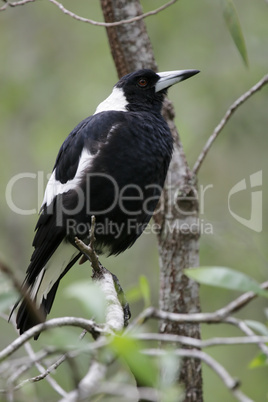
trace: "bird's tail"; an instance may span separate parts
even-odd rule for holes
[[[19,333],[21,334],[36,325],[44,322],[51,309],[56,293],[60,280],[60,278],[53,286],[49,292],[46,298],[42,298],[41,304],[37,304],[37,295],[34,295],[30,288],[24,292],[24,297],[13,307],[16,308],[19,304],[19,308],[17,313],[16,322]],[[34,337],[35,341],[38,338],[39,334]]]
[[[16,320],[17,328],[20,334],[22,334],[30,328],[40,323],[44,322],[51,309],[60,281],[63,277],[81,256],[79,251],[74,249],[72,245],[68,244],[69,258],[67,261],[61,261],[61,265],[59,265],[59,257],[61,254],[63,244],[58,248],[49,261],[33,281],[29,281],[29,276],[27,275],[21,290],[22,296],[12,309],[11,316],[16,307],[20,307],[18,309]],[[39,334],[37,334],[34,339],[38,338]]]

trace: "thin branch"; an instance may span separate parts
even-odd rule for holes
[[[59,385],[55,379],[49,376],[45,376],[46,380],[50,385],[58,394],[62,396],[66,396],[67,394],[63,388]],[[24,346],[27,353],[31,359],[35,359],[35,353],[30,344],[27,341]],[[37,360],[35,363],[36,368],[42,373],[42,374],[46,372],[46,370]],[[35,382],[35,380],[33,379],[29,379],[29,382]]]
[[[75,237],[75,243],[76,245],[83,254],[83,255],[80,261],[80,264],[86,262],[88,259],[94,272],[95,273],[99,273],[102,278],[103,276],[103,272],[102,268],[103,268],[99,261],[98,256],[95,251],[94,246],[95,240],[95,234],[94,236],[96,220],[94,215],[92,215],[91,218],[91,227],[89,233],[89,245],[87,245],[81,240],[79,238]]]
[[[252,330],[245,322],[245,321],[237,319],[233,317],[228,317],[225,322],[236,326],[249,337],[251,337],[255,336],[255,334]],[[268,358],[268,346],[267,346],[265,341],[261,341],[257,343],[263,354],[264,353]]]
[[[132,18],[111,23],[99,22],[81,17],[66,9],[62,4],[55,0],[48,0],[55,5],[65,14],[66,14],[79,21],[91,24],[96,26],[109,27],[117,26],[134,22],[138,21],[152,15],[154,15],[162,11],[175,3],[178,0],[172,0],[160,7],[156,9],[140,15]]]
[[[164,389],[162,392],[153,388],[145,387],[139,387],[137,390],[137,387],[132,385],[126,384],[110,382],[106,382],[102,384],[101,383],[94,395],[99,395],[104,394],[123,398],[124,401],[132,402],[130,401],[136,402],[137,399],[146,401],[157,402],[164,400]]]
[[[31,381],[32,382],[37,382],[44,379],[45,378],[52,372],[56,370],[69,356],[69,353],[65,353],[55,362],[43,372],[39,375],[32,378]],[[86,333],[85,329],[79,337],[79,340],[82,340]]]
[[[222,315],[226,317],[228,315],[232,313],[236,312],[242,308],[243,308],[251,301],[257,297],[257,294],[251,291],[249,291],[241,295],[221,309],[217,310],[219,315]],[[263,290],[268,289],[268,281],[261,283],[260,286]]]
[[[149,319],[156,319],[165,320],[177,323],[219,323],[223,321],[228,312],[224,313],[222,311],[223,309],[210,313],[195,313],[189,314],[171,313],[157,309],[153,307],[149,307],[142,312],[135,320],[134,319],[127,330],[127,332],[131,330],[135,327],[140,325]]]
[[[8,1],[2,0],[6,2],[5,3],[0,9],[0,11],[4,11],[9,5],[11,7],[22,6],[26,4],[31,2],[35,2],[37,0],[23,0],[15,2],[10,2]]]
[[[85,400],[85,399],[89,400],[89,398],[98,388],[100,383],[105,376],[108,366],[105,364],[97,361],[93,361],[86,375],[82,379],[79,383],[77,389],[73,390],[60,400],[60,402],[75,402],[79,400]]]
[[[257,83],[234,102],[227,111],[224,116],[211,135],[208,140],[198,158],[194,165],[192,170],[194,174],[197,174],[208,152],[212,145],[231,117],[238,108],[240,106],[248,99],[268,83],[268,73]]]
[[[173,355],[174,354],[180,357],[185,357],[197,359],[201,360],[209,366],[222,380],[225,385],[231,392],[236,399],[241,402],[254,402],[236,388],[240,387],[239,386],[239,381],[231,377],[231,376],[224,367],[217,362],[217,361],[207,354],[205,352],[193,349],[181,349],[173,351]],[[148,349],[141,352],[147,355],[159,356],[164,355],[166,352],[164,350],[154,349]]]
[[[246,305],[251,300],[256,296],[253,292],[247,292],[236,299],[223,308],[211,313],[176,314],[163,311],[150,307],[143,311],[131,324],[126,330],[125,333],[130,332],[135,327],[142,324],[150,318],[166,320],[172,321],[178,323],[183,323],[187,322],[192,323],[218,323],[222,322],[231,323],[230,319],[225,319],[231,313]],[[82,328],[94,335],[108,333],[100,328],[94,321],[71,317],[65,317],[50,320],[44,323],[35,326],[27,331],[13,342],[0,353],[0,361],[10,355],[19,348],[26,342],[38,333],[51,328],[69,325],[77,326]],[[268,282],[264,282],[261,286],[265,290],[268,286]]]
[[[225,306],[213,312],[207,313],[199,313],[185,314],[171,313],[157,309],[153,307],[150,307],[146,309],[139,315],[132,322],[126,331],[127,332],[131,331],[135,327],[140,325],[146,321],[151,318],[156,319],[166,320],[178,323],[218,323],[225,322],[225,318],[244,307],[252,300],[256,297],[256,293],[250,291],[243,294]],[[261,283],[260,287],[263,289],[268,289],[268,281]]]
[[[245,337],[217,337],[205,340],[202,340],[185,336],[169,334],[144,333],[131,336],[134,339],[152,341],[178,343],[189,346],[201,349],[208,347],[224,345],[239,345],[256,344],[268,342],[268,336],[256,336],[253,331],[252,334]]]
[[[35,326],[24,332],[21,336],[16,339],[4,349],[0,353],[0,361],[4,360],[4,359],[12,354],[17,350],[29,340],[39,333],[50,329],[65,326],[72,326],[79,327],[86,330],[94,336],[98,334],[107,334],[107,332],[100,328],[94,321],[81,318],[71,317],[64,317],[52,319],[44,323],[39,324]]]
[[[29,370],[34,364],[44,378],[47,377],[43,374],[47,371],[41,364],[40,362],[50,353],[49,350],[43,351],[40,353],[35,353],[30,344],[27,342],[23,345],[29,357],[29,362],[25,361],[25,356],[23,360],[23,363],[17,371],[11,370],[13,371],[12,375],[8,377],[7,384],[13,384],[24,372]],[[54,379],[50,377],[46,378],[46,379],[53,389],[57,392],[62,396],[66,395],[66,393]],[[36,377],[32,378],[28,378],[16,386],[12,388],[13,391],[18,390],[27,383],[36,382]],[[15,328],[15,319],[10,319]]]
[[[2,378],[7,378],[7,388],[9,388],[9,384],[14,384],[18,379],[21,376],[27,371],[32,368],[35,363],[41,361],[48,356],[52,352],[47,350],[43,350],[36,354],[34,359],[27,360],[25,356],[21,358],[19,362],[15,360],[9,361],[8,362],[9,367],[5,370],[1,368]],[[23,387],[25,384],[33,382],[35,377],[31,378],[24,380],[12,388],[13,391],[16,391]],[[0,389],[0,393],[5,393],[7,389]],[[10,376],[8,370],[12,372]],[[5,372],[5,377],[3,374]]]
[[[174,4],[177,0],[172,0],[163,5],[156,9],[148,12],[129,19],[123,19],[123,20],[110,23],[101,22],[90,19],[85,18],[78,15],[67,9],[59,2],[55,0],[47,0],[56,6],[65,14],[81,22],[88,23],[96,26],[107,27],[112,27],[127,24],[141,20],[150,16],[155,15]],[[17,2],[9,2],[7,1],[5,5],[0,8],[0,11],[5,11],[8,6],[13,7],[24,5],[31,2],[35,2],[37,0],[22,0]]]

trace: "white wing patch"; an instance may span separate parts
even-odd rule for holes
[[[49,180],[46,188],[42,205],[41,210],[45,205],[50,205],[51,203],[58,194],[62,194],[77,187],[79,184],[83,175],[85,169],[89,167],[92,162],[92,160],[96,155],[91,155],[88,149],[84,148],[81,154],[77,171],[75,177],[71,180],[67,181],[66,183],[62,183],[58,180],[56,180],[55,173],[55,168]],[[100,103],[96,110],[94,114],[96,114],[105,111],[127,111],[126,107],[128,103],[126,98],[121,88],[114,87],[114,88],[110,96]],[[114,125],[111,129],[108,135],[109,136],[118,125]]]
[[[121,88],[114,87],[113,91],[112,91],[111,95],[98,105],[98,106],[94,114],[95,114],[106,111],[121,111],[126,112],[127,108],[126,107],[128,103],[126,98]]]
[[[48,206],[54,199],[57,195],[62,194],[77,187],[82,179],[84,172],[90,165],[92,161],[95,156],[90,153],[88,149],[84,148],[81,154],[78,166],[77,171],[73,179],[69,180],[65,183],[62,183],[58,180],[56,180],[55,173],[56,169],[53,171],[46,188],[43,201],[41,208],[46,204]]]

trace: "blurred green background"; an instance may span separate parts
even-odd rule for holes
[[[26,172],[30,176],[15,183],[11,196],[17,208],[39,211],[47,176],[51,172],[59,147],[67,135],[78,122],[95,111],[96,106],[108,95],[117,79],[107,40],[105,29],[76,21],[65,15],[49,2],[42,1],[0,12],[0,134],[1,138],[0,225],[1,234],[0,255],[14,270],[18,278],[23,279],[32,250],[31,245],[37,213],[22,215],[13,211],[5,196],[7,185],[14,176]],[[235,3],[245,38],[249,59],[249,68],[245,67],[223,20],[221,2],[210,0],[182,0],[158,15],[145,19],[160,71],[190,68],[200,69],[202,74],[171,89],[169,95],[175,106],[177,124],[190,167],[192,167],[207,139],[231,103],[261,78],[268,71],[268,6],[266,0],[236,0]],[[200,264],[228,266],[249,274],[260,282],[267,280],[267,192],[268,164],[267,159],[268,135],[268,88],[266,87],[238,110],[215,143],[204,163],[199,174],[199,188],[210,186],[201,205],[200,218],[204,229],[210,224],[214,233],[202,235],[200,242]],[[102,260],[103,264],[118,276],[124,289],[128,290],[138,285],[140,275],[146,275],[150,284],[152,304],[157,306],[159,289],[157,243],[153,235],[146,234],[141,237],[133,247],[122,256]],[[243,391],[255,401],[266,401],[268,392],[267,368],[249,369],[249,364],[258,351],[255,346],[210,348],[209,353],[225,366],[233,376],[241,379]],[[246,179],[247,189],[233,196],[231,203],[232,211],[246,219],[250,219],[251,201],[249,175],[262,170],[262,197],[263,203],[262,232],[258,233],[240,224],[228,211],[228,194],[232,187],[242,179]],[[67,297],[65,290],[70,284],[89,276],[89,266],[76,265],[61,283],[50,317],[82,314],[80,305],[74,300]],[[210,369],[204,366],[204,389],[206,402],[224,402],[234,400],[218,378]],[[231,301],[238,293],[201,286],[202,311],[213,311]],[[80,15],[91,19],[103,20],[98,0],[63,1],[65,6]],[[259,298],[238,315],[243,318],[266,321],[267,301]],[[202,327],[202,337],[238,335],[238,331],[225,325]],[[17,336],[10,324],[1,319],[1,348]],[[43,384],[42,394],[37,400],[58,400],[56,394]],[[143,0],[144,12],[157,7],[165,2],[157,0]],[[131,308],[134,317],[143,307],[143,301],[132,301]]]

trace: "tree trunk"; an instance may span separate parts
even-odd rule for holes
[[[175,144],[174,151],[159,210],[154,219],[162,228],[158,238],[160,261],[160,308],[166,311],[180,313],[200,312],[199,293],[198,285],[183,274],[183,269],[189,267],[195,267],[199,265],[199,239],[198,216],[198,202],[195,180],[188,166],[178,133],[174,124],[174,111],[171,102],[166,99],[163,110],[163,114],[172,132]],[[106,28],[112,54],[119,77],[141,68],[149,68],[156,71],[157,67],[150,40],[148,36],[144,20],[141,20],[127,24]],[[195,401],[202,402],[202,378],[200,361],[187,358],[182,363],[179,381],[185,386],[185,402]],[[106,22],[113,22],[131,18],[143,13],[139,0],[100,0],[104,17]],[[166,333],[180,334],[200,339],[200,327],[195,324],[185,324],[177,325],[162,321],[159,332]],[[177,65],[173,69],[180,69]]]

